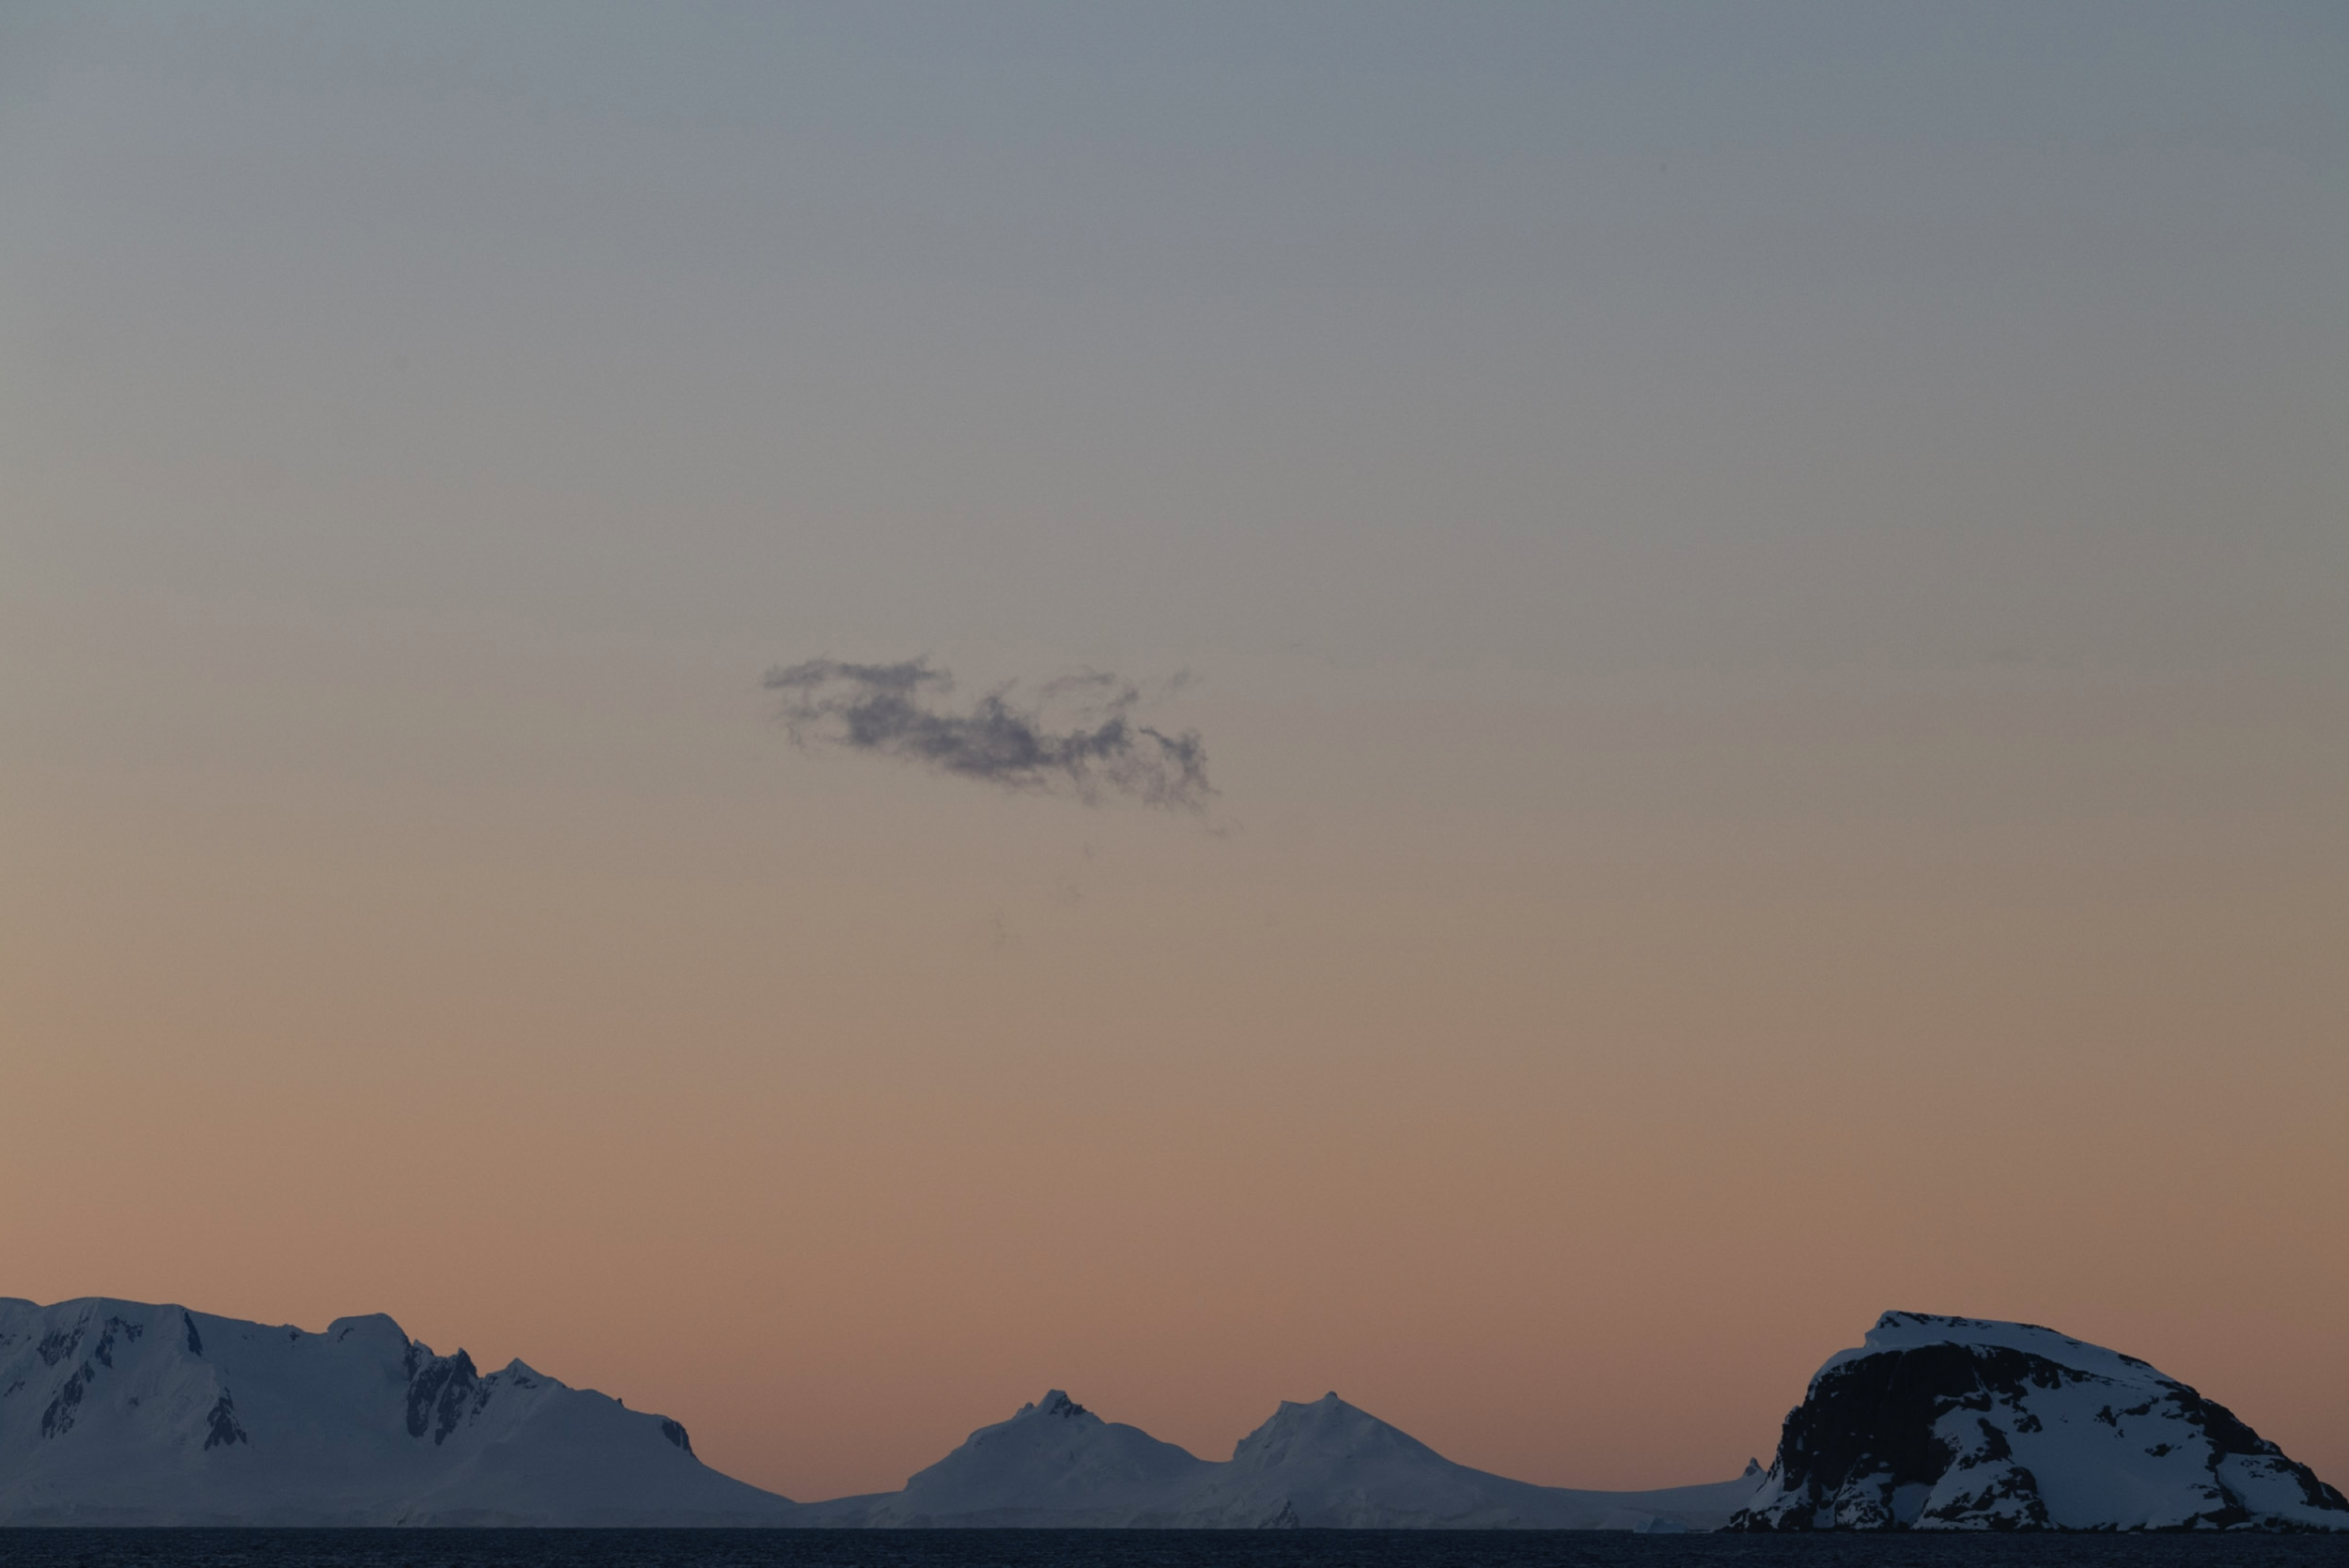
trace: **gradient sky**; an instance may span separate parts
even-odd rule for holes
[[[715,1465],[801,1498],[885,1487],[1050,1386],[1215,1458],[1283,1399],[1337,1390],[1462,1461],[1545,1483],[1636,1487],[1720,1478],[1764,1454],[1812,1368],[1889,1308],[2035,1320],[2151,1359],[2349,1482],[2349,8],[2281,5],[600,7],[552,4],[8,7],[0,36],[0,1295],[116,1295],[305,1326],[361,1312],[680,1417]],[[795,660],[922,656],[976,692],[1094,669],[1180,687],[1147,716],[1203,735],[1218,796],[1203,815],[1014,791],[786,739],[761,674]]]

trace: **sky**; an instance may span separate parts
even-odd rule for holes
[[[2032,1321],[2150,1359],[2349,1483],[2349,11],[2336,5],[268,5],[226,1],[0,11],[0,1295],[126,1296],[311,1327],[357,1312],[677,1416],[715,1466],[801,1499],[885,1488],[1050,1387],[1216,1459],[1281,1401],[1336,1391],[1462,1462],[1543,1483],[1625,1488],[1723,1479],[1769,1450],[1812,1371],[1890,1308]]]

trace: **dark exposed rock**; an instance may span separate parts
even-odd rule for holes
[[[406,1424],[411,1436],[421,1437],[429,1428],[436,1445],[443,1443],[463,1417],[468,1401],[484,1395],[474,1363],[462,1348],[452,1357],[433,1357],[421,1346],[412,1344],[406,1362],[409,1373]]]
[[[74,1426],[76,1408],[83,1401],[86,1389],[96,1374],[89,1362],[85,1361],[62,1385],[44,1412],[39,1424],[42,1438],[61,1437]]]
[[[2349,1529],[2349,1502],[2224,1408],[2143,1363],[2033,1326],[1888,1312],[1861,1348],[1829,1359],[1787,1421],[1765,1487],[1730,1528],[1752,1530],[2113,1528],[2133,1529]],[[2031,1467],[2034,1459],[2069,1477],[2060,1515]]]
[[[110,1316],[105,1320],[101,1337],[93,1352],[94,1358],[100,1364],[109,1368],[114,1365],[113,1353],[118,1336],[128,1343],[134,1343],[144,1334],[144,1326],[128,1322],[118,1316]]]
[[[209,1434],[203,1445],[205,1450],[250,1442],[249,1437],[237,1421],[231,1395],[224,1389],[208,1417]]]

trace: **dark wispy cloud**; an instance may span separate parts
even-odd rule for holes
[[[778,696],[777,716],[795,743],[840,747],[913,761],[947,773],[1021,789],[1064,792],[1093,803],[1112,795],[1163,807],[1199,811],[1215,792],[1206,779],[1205,749],[1196,730],[1171,734],[1134,721],[1132,711],[1144,704],[1141,687],[1112,675],[1092,672],[1049,682],[1024,701],[1007,685],[957,708],[944,701],[954,690],[950,675],[921,659],[892,664],[861,664],[820,659],[769,671],[762,684]]]

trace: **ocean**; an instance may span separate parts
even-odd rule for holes
[[[2349,1535],[1982,1535],[1641,1536],[1585,1531],[1127,1531],[1123,1530],[335,1529],[0,1529],[0,1568],[1676,1568],[1732,1563],[1741,1568],[2232,1568],[2235,1565],[2349,1565]]]

